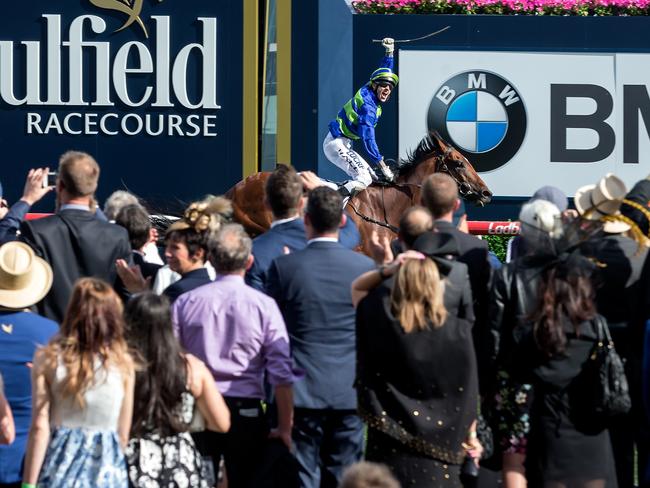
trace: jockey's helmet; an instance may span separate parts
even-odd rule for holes
[[[386,67],[382,67],[374,71],[371,76],[370,81],[375,83],[386,82],[390,83],[394,87],[398,84],[399,80],[398,76],[391,69]]]

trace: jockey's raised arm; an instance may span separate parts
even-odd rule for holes
[[[369,81],[357,91],[353,97],[346,103],[329,126],[329,130],[323,144],[323,149],[328,160],[347,173],[352,179],[339,188],[344,197],[349,197],[367,187],[377,176],[372,167],[352,147],[352,141],[361,140],[372,166],[379,171],[385,180],[393,181],[392,171],[385,163],[378,147],[375,136],[375,128],[382,112],[381,104],[387,102],[398,81],[398,77],[393,71],[393,53],[394,41],[390,37],[381,41],[387,52],[379,67],[372,74]]]

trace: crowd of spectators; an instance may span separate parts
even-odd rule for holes
[[[231,201],[213,195],[194,203],[159,237],[142,202],[128,192],[114,192],[101,211],[95,199],[101,169],[89,154],[70,151],[61,156],[55,188],[43,184],[49,168],[30,170],[21,200],[9,207],[0,197],[0,442],[0,488],[69,487],[367,488],[484,486],[582,488],[650,486],[648,422],[644,407],[647,377],[644,346],[650,302],[650,180],[639,181],[630,191],[614,174],[576,190],[573,210],[565,194],[553,187],[543,187],[520,209],[521,235],[511,241],[506,264],[494,259],[485,241],[469,234],[456,183],[447,174],[435,173],[422,182],[421,200],[401,216],[397,239],[373,231],[371,257],[357,252],[361,237],[352,219],[344,212],[342,196],[313,175],[280,165],[266,181],[266,203],[274,219],[270,229],[253,239],[234,221]],[[632,405],[628,412],[605,418],[584,401],[591,386],[585,378],[606,327],[621,356]],[[53,190],[56,194],[56,212],[42,219],[25,220],[29,207]]]

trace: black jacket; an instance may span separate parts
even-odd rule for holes
[[[488,247],[486,242],[472,235],[460,231],[450,222],[438,220],[434,222],[434,231],[452,235],[458,244],[459,254],[458,261],[467,265],[474,304],[474,313],[475,319],[473,331],[473,335],[479,369],[481,391],[484,392],[484,385],[487,381],[484,373],[488,358],[485,346],[490,344],[488,335],[487,320],[488,290],[491,277],[491,268],[488,258]]]
[[[121,258],[132,264],[132,253],[126,228],[98,219],[95,214],[86,211],[69,209],[45,218],[23,222],[21,226],[21,239],[33,247],[36,253],[48,262],[53,270],[53,284],[49,293],[37,306],[39,314],[58,322],[62,321],[75,282],[81,277],[94,277],[99,278],[115,286],[117,281],[115,261]]]
[[[518,369],[513,358],[517,348],[525,337],[531,332],[529,318],[536,308],[539,299],[538,290],[545,263],[549,260],[532,256],[523,256],[497,270],[494,275],[490,292],[490,302],[488,308],[488,341],[485,347],[488,358],[487,363],[490,373],[490,377],[495,378],[497,367],[504,368],[511,374],[516,374]]]

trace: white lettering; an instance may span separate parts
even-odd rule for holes
[[[182,122],[182,118],[177,115],[169,115],[168,122],[168,135],[170,136],[174,135],[174,130],[176,130],[177,134],[181,136],[185,136],[180,126]]]
[[[83,47],[94,47],[97,51],[97,63],[96,67],[97,85],[97,105],[110,104],[108,93],[109,89],[108,73],[109,61],[109,43],[91,42],[83,42],[83,27],[85,19],[89,19],[92,32],[100,34],[106,30],[106,22],[98,16],[90,15],[82,15],[72,21],[69,32],[69,41],[62,42],[63,46],[69,47],[69,89],[70,99],[67,105],[88,105],[83,98]]]
[[[447,86],[443,86],[437,93],[435,96],[446,105],[448,105],[454,97],[456,93],[455,90],[452,89]]]
[[[517,96],[516,92],[512,89],[510,85],[506,85],[502,91],[499,96],[502,100],[505,99],[504,104],[508,106],[520,100]]]
[[[204,123],[203,128],[204,130],[203,135],[207,137],[216,137],[218,133],[214,132],[210,132],[211,127],[212,128],[216,128],[216,115],[208,115],[204,117]]]
[[[147,135],[154,136],[158,136],[162,134],[164,130],[164,124],[163,115],[161,114],[157,115],[158,121],[158,130],[154,132],[151,127],[152,114],[146,114],[145,119],[145,131]]]
[[[73,112],[63,115],[51,113],[46,116],[36,113],[27,113],[26,122],[26,130],[28,134],[54,134],[74,136],[91,135],[98,135],[115,136],[119,135],[134,136],[144,133],[154,137],[163,135],[166,131],[169,136],[192,137],[216,137],[216,116],[191,114],[184,117],[174,114],[149,114],[143,115],[135,113],[119,114],[111,112],[102,114]],[[47,123],[42,122],[47,119]]]
[[[103,116],[100,120],[100,128],[103,134],[105,134],[110,136],[114,136],[119,134],[119,132],[115,131],[110,131],[106,126],[106,121],[110,118],[118,119],[118,115],[114,113],[108,113]]]
[[[199,115],[191,115],[187,117],[186,122],[194,131],[192,132],[186,132],[185,135],[189,137],[194,137],[200,134],[201,132],[201,128],[193,121],[199,119]]]
[[[142,131],[143,125],[143,121],[141,117],[137,114],[127,114],[122,118],[121,125],[122,131],[127,135],[132,136],[136,135]],[[129,130],[127,123],[128,119],[134,119],[137,124],[137,129],[133,131]]]
[[[132,101],[128,94],[127,74],[148,74],[153,73],[153,62],[150,52],[143,43],[132,41],[125,44],[120,48],[116,55],[113,68],[113,81],[116,92],[121,101],[128,106],[135,107],[145,104],[150,97],[153,90],[152,86],[147,86],[143,95],[139,101]],[[139,67],[135,68],[128,68],[128,63],[129,53],[132,47],[135,47],[139,58]]]
[[[486,89],[486,73],[481,73],[478,77],[473,73],[469,73],[468,78],[468,89],[479,88]]]
[[[49,118],[44,131],[45,134],[49,134],[50,130],[54,130],[59,134],[63,134],[63,132],[57,116],[55,113],[52,113]]]
[[[14,93],[13,52],[13,41],[0,41],[0,95],[3,100],[10,105],[14,105],[15,106],[24,104],[27,100],[27,96],[23,99],[17,99]],[[29,65],[39,61],[27,58],[27,65]]]
[[[184,107],[192,109],[202,108],[207,109],[221,109],[216,100],[216,94],[217,74],[216,70],[217,52],[217,31],[216,18],[197,18],[203,25],[203,44],[191,43],[181,49],[174,62],[172,73],[172,83],[176,97]],[[187,92],[187,70],[189,58],[192,50],[198,50],[202,58],[203,78],[202,82],[203,90],[201,101],[193,105]]]
[[[169,17],[157,16],[150,17],[156,22],[156,60],[157,64],[156,71],[156,100],[151,107],[174,107],[170,100],[170,82],[169,78],[170,68],[170,22]]]
[[[79,135],[83,134],[81,130],[75,131],[70,127],[70,119],[74,117],[81,119],[83,114],[79,113],[71,113],[65,116],[63,123],[63,129],[64,127],[66,133],[73,135]]]
[[[95,130],[97,123],[96,119],[98,114],[92,113],[85,114],[84,134],[89,135],[97,135],[99,131]]]
[[[43,132],[39,125],[41,121],[41,116],[37,113],[27,113],[27,134],[32,134],[34,129],[39,134],[43,134]]]
[[[61,96],[61,15],[43,15],[47,23],[47,99],[46,104],[56,106],[64,105]]]

